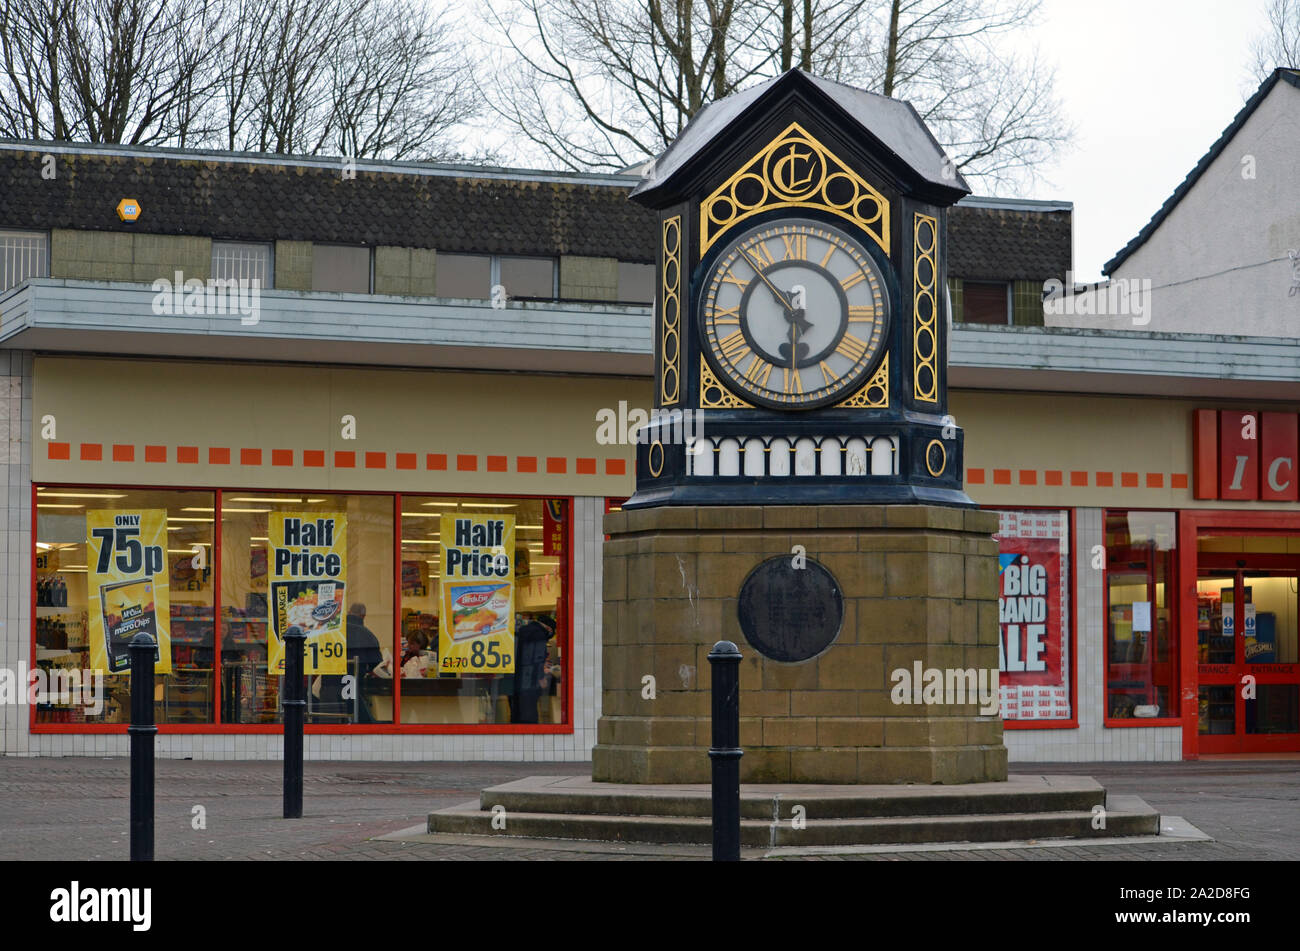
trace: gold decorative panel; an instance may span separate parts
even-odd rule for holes
[[[776,208],[815,208],[833,213],[868,233],[887,255],[890,249],[889,203],[884,196],[848,167],[797,123],[792,123],[784,132],[757,154],[701,203],[701,255],[727,230],[756,214]]]
[[[699,403],[701,408],[716,409],[754,408],[752,404],[737,397],[721,384],[703,359],[700,359],[700,396]]]
[[[889,354],[886,352],[879,367],[868,383],[852,396],[845,400],[835,405],[835,408],[886,408],[889,403]]]
[[[662,248],[663,258],[660,308],[661,328],[660,402],[663,407],[678,404],[680,394],[681,340],[681,216],[673,216],[663,221],[662,236]]]
[[[913,383],[915,400],[938,403],[937,302],[937,218],[917,213],[914,217],[913,305],[914,313],[913,336]]]

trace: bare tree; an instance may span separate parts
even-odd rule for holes
[[[1052,90],[1053,76],[1031,51],[1007,51],[1007,41],[1035,15],[1039,0],[779,0],[732,4],[723,0],[678,0],[667,6],[660,0],[492,0],[489,17],[500,40],[499,64],[480,90],[496,116],[550,160],[570,169],[625,166],[661,152],[704,104],[795,66],[825,77],[911,101],[966,176],[986,185],[1014,186],[1035,177],[1037,166],[1054,155],[1070,134]]]
[[[211,19],[211,0],[0,0],[0,134],[16,137],[74,139],[95,142],[157,143],[183,137],[193,125],[195,112],[182,106],[186,96],[201,100],[205,94],[204,58],[196,52],[204,33],[190,29]]]
[[[466,79],[469,58],[443,13],[435,13],[418,0],[0,0],[0,135],[11,137],[215,147],[268,152],[317,154],[332,151],[356,157],[414,158],[463,157],[447,134],[476,111],[472,83]]]
[[[1252,44],[1252,58],[1257,84],[1263,82],[1278,67],[1300,69],[1300,0],[1271,0],[1266,12],[1267,28]]]

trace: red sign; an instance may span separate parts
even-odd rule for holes
[[[543,554],[547,556],[564,556],[564,531],[565,501],[561,499],[547,499],[543,507]]]
[[[1300,414],[1243,410],[1196,410],[1193,417],[1194,499],[1297,501],[1300,497]]]
[[[1021,720],[1071,719],[1068,639],[1069,586],[1068,519],[1066,511],[999,512],[1001,526],[995,537],[999,544],[1000,686],[1003,718]]]
[[[1296,501],[1300,496],[1300,474],[1297,470],[1299,429],[1297,422],[1297,414],[1265,412],[1261,414],[1260,453],[1260,499],[1274,501]]]
[[[1258,497],[1259,441],[1259,415],[1253,412],[1223,411],[1219,415],[1219,498],[1229,500],[1253,500]]]

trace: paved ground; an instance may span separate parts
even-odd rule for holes
[[[307,762],[303,820],[281,820],[281,764],[277,762],[157,761],[156,856],[161,859],[626,860],[707,858],[706,850],[642,848],[598,852],[574,851],[530,844],[507,848],[470,842],[376,841],[376,837],[422,824],[428,812],[475,798],[479,788],[531,775],[588,773],[584,764],[479,763]],[[1096,778],[1113,793],[1138,795],[1164,814],[1181,816],[1216,841],[1049,848],[1016,847],[981,851],[938,851],[800,856],[822,860],[932,861],[943,860],[1268,860],[1300,858],[1300,760],[1138,764],[1021,765],[1015,772],[1087,774]],[[0,860],[39,859],[62,861],[125,859],[128,854],[128,760],[120,759],[54,758],[0,758]],[[201,807],[206,828],[194,829],[196,807]]]

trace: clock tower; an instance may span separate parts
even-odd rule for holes
[[[973,506],[962,489],[962,432],[947,412],[946,209],[970,190],[909,104],[793,71],[706,108],[647,172],[631,198],[658,211],[659,259],[655,327],[655,410],[637,448],[637,491],[626,507],[711,504],[914,503]]]
[[[978,510],[962,489],[962,432],[947,411],[946,209],[970,190],[909,104],[793,71],[704,108],[647,171],[631,197],[658,212],[654,413],[638,435],[636,492],[620,511],[605,516],[602,709],[593,756],[593,780],[626,783],[701,783],[709,781],[709,649],[720,639],[740,645],[741,776],[746,783],[988,782],[1007,778],[997,691],[998,633],[996,515]]]

